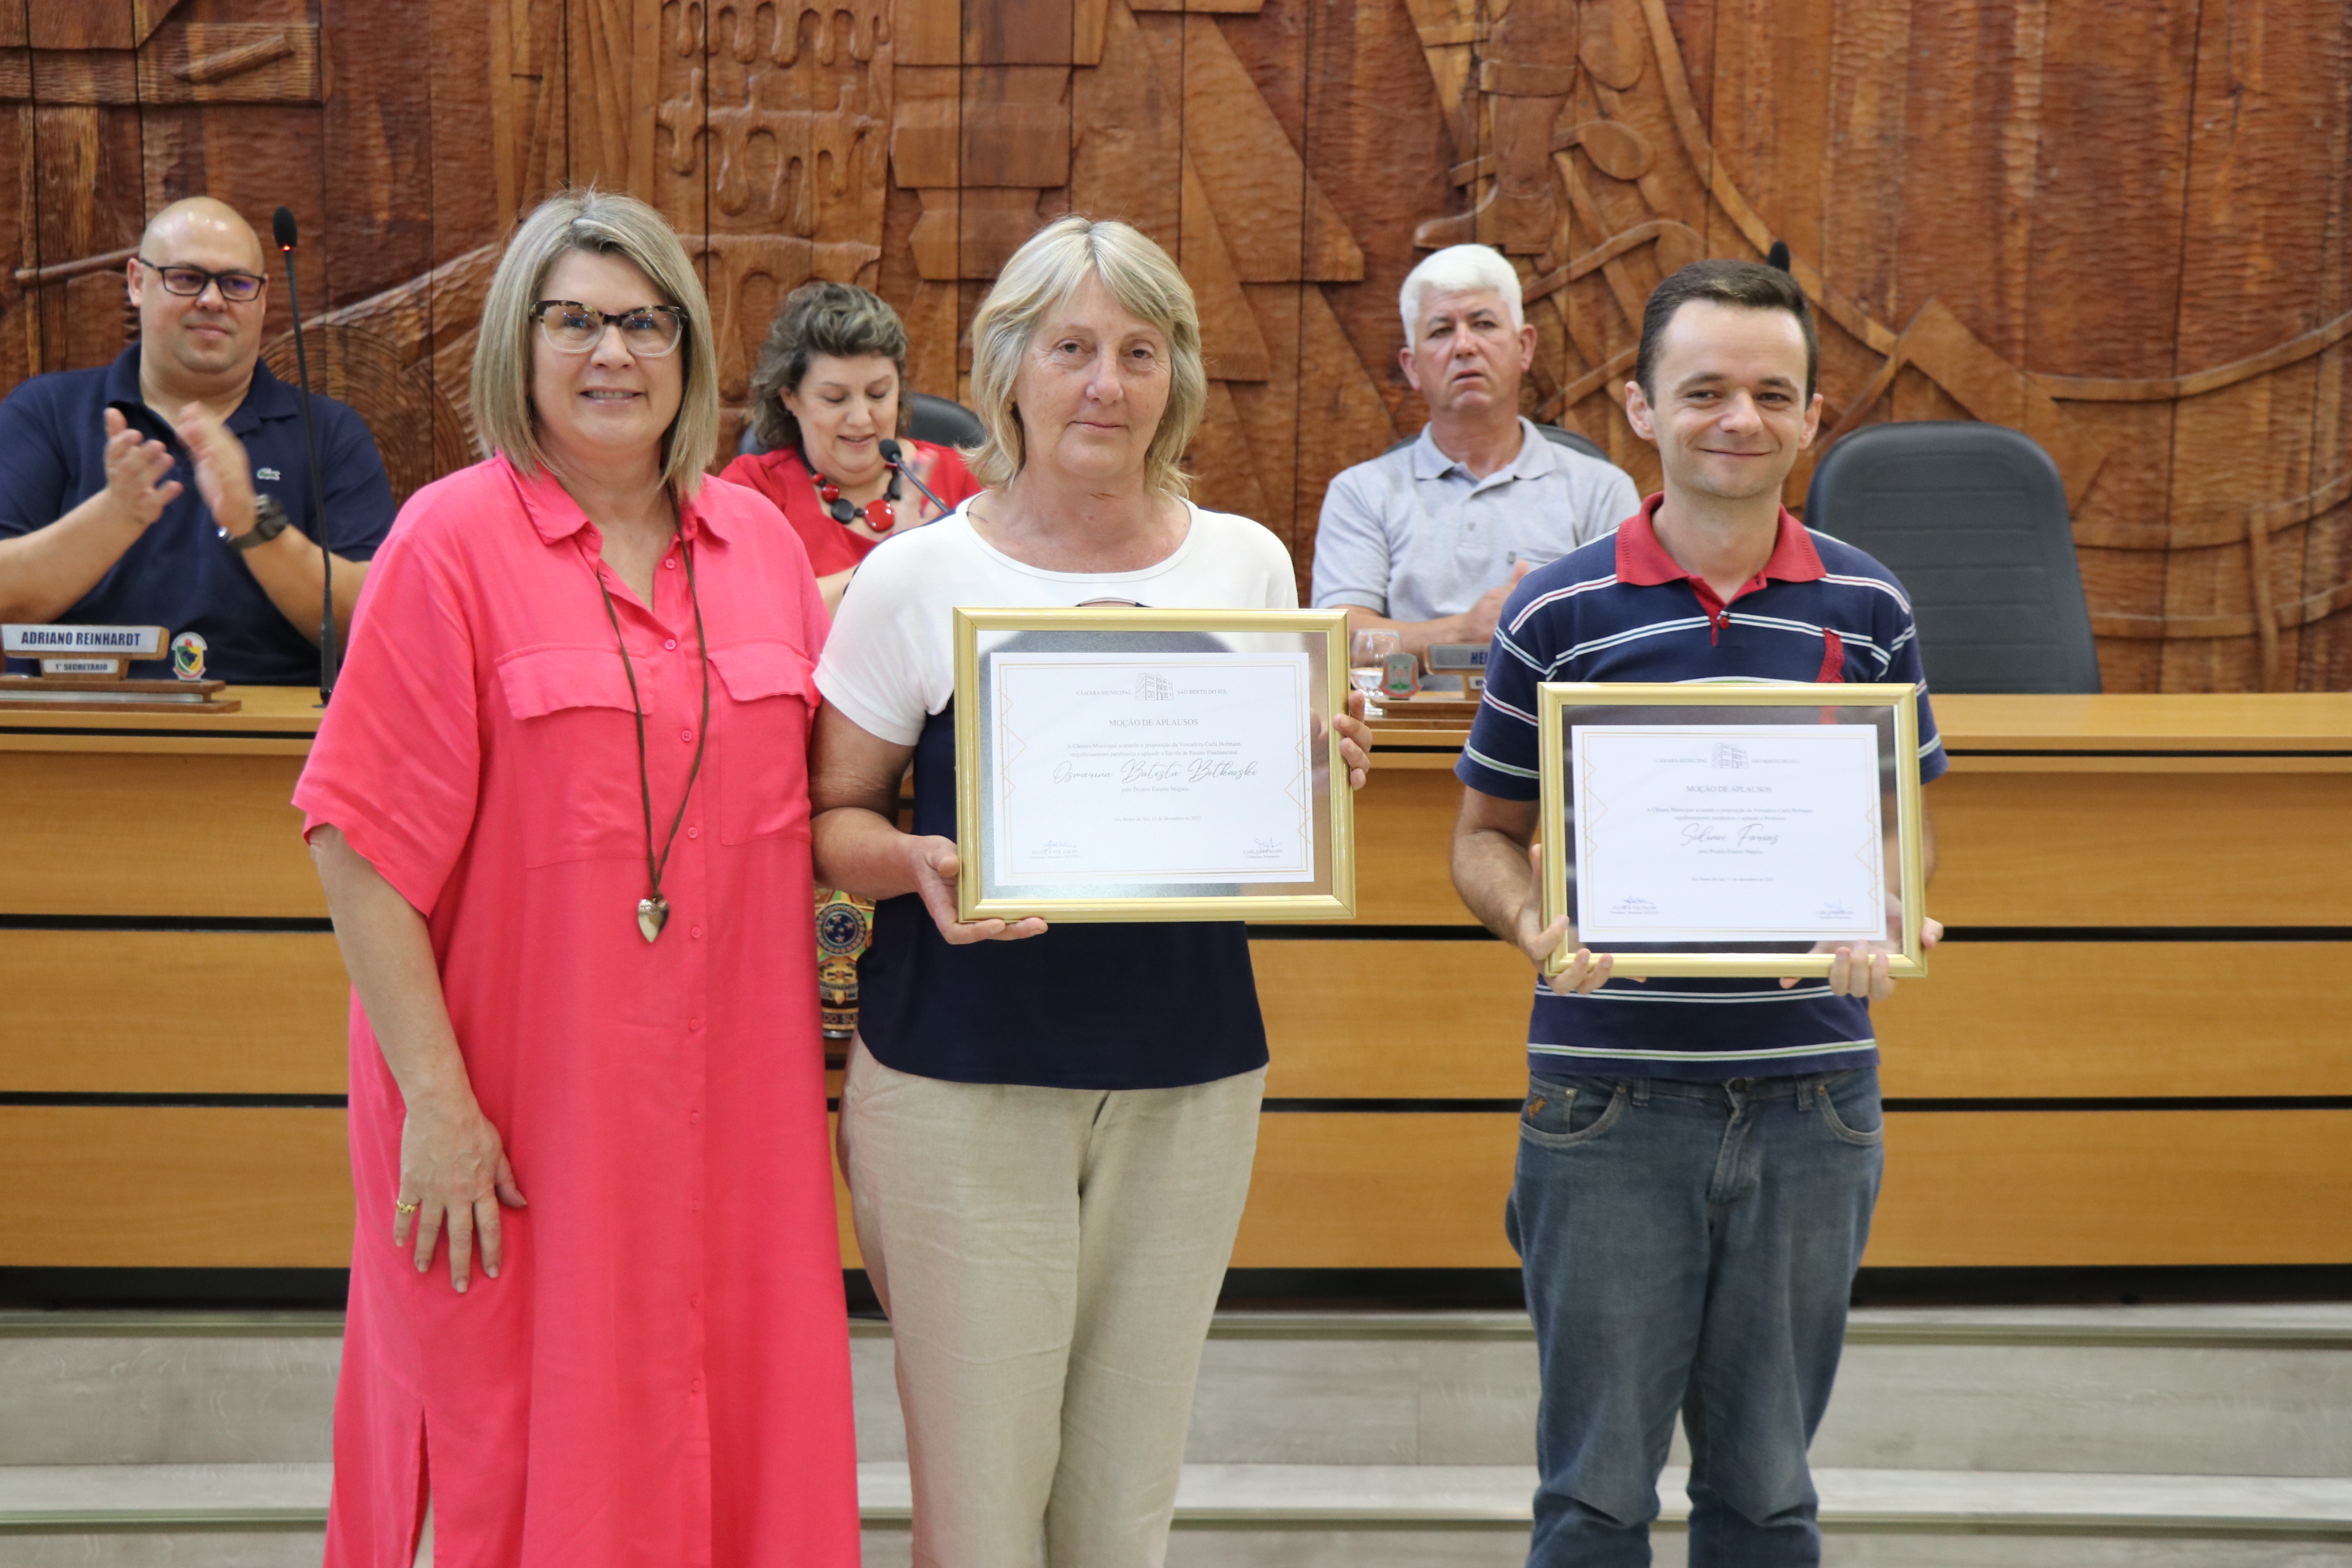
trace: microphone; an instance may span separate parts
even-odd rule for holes
[[[886,438],[878,443],[877,450],[890,467],[909,480],[934,507],[940,514],[944,515],[952,510],[942,501],[905,465],[903,449],[898,440]]]
[[[322,707],[330,700],[337,667],[336,642],[332,603],[332,556],[329,548],[323,488],[310,408],[311,394],[294,265],[294,252],[298,245],[297,221],[290,208],[281,205],[273,215],[273,236],[284,258],[302,397],[301,416],[307,451],[314,521],[313,537],[322,553],[322,590],[320,647],[320,689]]]
[[[1785,273],[1791,270],[1791,252],[1785,240],[1774,239],[1769,247],[1767,259],[1768,265]]]

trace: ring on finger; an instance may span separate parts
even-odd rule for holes
[[[420,1201],[395,1202],[395,1214],[404,1215],[415,1213],[421,1206]]]

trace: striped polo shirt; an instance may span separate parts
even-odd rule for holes
[[[1456,773],[1465,784],[1498,798],[1532,801],[1538,795],[1538,685],[1542,682],[1910,682],[1917,687],[1921,779],[1933,780],[1948,765],[1930,712],[1911,608],[1895,575],[1863,552],[1804,527],[1783,509],[1773,552],[1762,570],[1727,601],[1678,564],[1657,540],[1652,521],[1662,497],[1654,495],[1612,537],[1591,542],[1528,575],[1507,601],[1493,643],[1486,692]],[[1538,978],[1528,1035],[1530,1070],[1543,1076],[1658,1077],[1703,1080],[1822,1072],[1875,1064],[1877,1054],[1865,999],[1834,996],[1820,978],[1784,990],[1778,980],[1656,977],[1644,983],[1614,978],[1591,994],[1556,994]]]

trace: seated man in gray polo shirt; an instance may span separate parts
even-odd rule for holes
[[[1617,467],[1549,441],[1518,412],[1521,378],[1532,363],[1537,334],[1524,321],[1519,279],[1505,257],[1485,246],[1460,245],[1434,252],[1407,276],[1400,299],[1407,342],[1400,356],[1405,375],[1431,409],[1429,422],[1412,443],[1341,472],[1327,489],[1315,545],[1311,601],[1316,608],[1347,607],[1352,630],[1394,629],[1409,652],[1421,653],[1432,643],[1488,643],[1505,596],[1526,572],[1611,532],[1640,506],[1633,482]]]

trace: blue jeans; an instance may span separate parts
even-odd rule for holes
[[[1820,1539],[1806,1451],[1827,1405],[1843,1344],[1847,1306],[1881,1178],[1883,1133],[1875,1068],[1813,1076],[1757,1078],[1724,1083],[1533,1077],[1524,1114],[1507,1231],[1520,1258],[1540,1359],[1539,1471],[1529,1568],[1647,1568],[1649,1528],[1678,1409],[1692,1444],[1690,1568],[1778,1568],[1820,1563]]]

